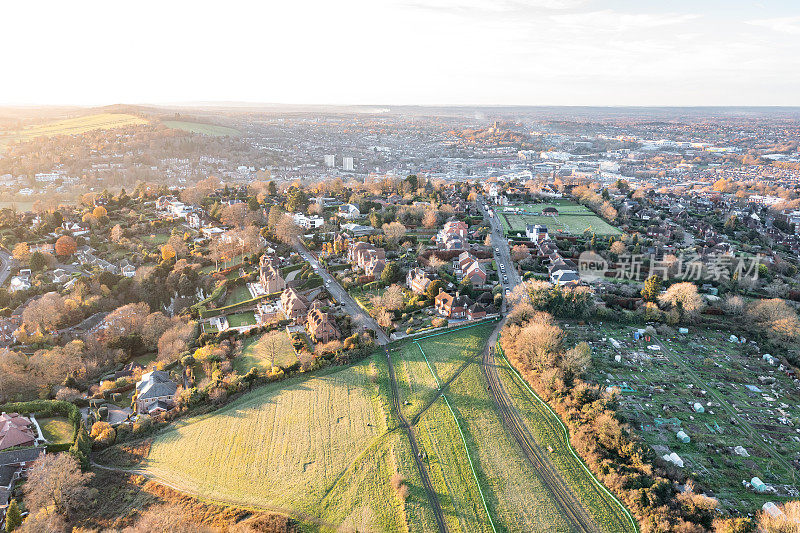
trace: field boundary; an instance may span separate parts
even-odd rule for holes
[[[496,347],[496,351],[508,365],[512,372],[523,384],[526,389],[554,418],[560,426],[564,433],[566,443],[568,449],[573,456],[598,487],[618,505],[630,522],[636,532],[640,532],[638,524],[625,505],[600,481],[588,467],[580,456],[575,452],[570,439],[569,430],[555,411],[532,389],[521,375],[511,363],[507,359],[498,340]]]
[[[474,467],[467,443],[459,422],[451,405],[445,394],[443,392],[441,396],[444,400],[455,422],[463,443],[470,467],[472,473],[479,491],[485,511],[493,532],[496,533],[497,531],[489,509]],[[434,372],[424,351],[416,339],[413,343],[417,345],[425,360],[427,365],[437,384],[437,386],[441,391],[441,384],[437,376]],[[459,329],[465,329],[473,326],[467,326]],[[428,336],[431,337],[442,334],[441,333]]]

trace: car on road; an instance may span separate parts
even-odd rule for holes
[[[503,283],[508,284],[508,280],[507,276],[503,276]]]

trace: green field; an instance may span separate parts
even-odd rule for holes
[[[496,361],[499,367],[498,374],[502,383],[512,400],[513,405],[523,417],[532,435],[540,447],[554,450],[548,455],[561,476],[567,481],[577,497],[604,531],[629,532],[633,530],[633,526],[618,504],[611,498],[594,482],[576,457],[572,454],[562,427],[554,414],[538,401],[524,383],[518,374],[514,372],[504,357],[498,355]]]
[[[55,417],[51,418],[36,418],[45,439],[52,444],[71,443],[73,439],[73,426],[68,419],[61,417]]]
[[[460,425],[490,514],[498,531],[570,531],[570,525],[561,514],[552,496],[513,438],[505,429],[496,411],[478,362],[486,340],[496,324],[490,323],[421,340],[418,347],[414,342],[406,343],[394,355],[401,399],[408,404],[403,408],[411,423],[418,417],[417,432],[421,448],[427,456],[428,468],[444,512],[448,527],[452,531],[492,531],[459,430]],[[456,418],[441,397],[432,402],[437,392],[436,376],[444,384],[460,371],[445,392]],[[422,353],[428,357],[429,367]]]
[[[148,121],[134,115],[118,113],[103,113],[67,119],[42,125],[32,126],[11,133],[5,138],[9,141],[23,141],[42,136],[75,135],[97,130],[112,129],[137,125],[148,124]]]
[[[233,360],[234,369],[244,374],[254,367],[270,370],[271,360],[274,342],[275,359],[273,363],[277,366],[289,366],[298,360],[288,335],[284,330],[269,332],[259,337],[254,336],[246,340],[242,348],[242,354]]]
[[[232,128],[218,125],[203,123],[184,121],[163,121],[162,123],[169,128],[175,129],[212,136],[237,136],[241,133],[239,130]]]
[[[524,233],[528,224],[539,224],[547,226],[551,234],[583,235],[587,231],[601,236],[620,235],[621,231],[606,222],[586,207],[567,200],[545,203],[517,205],[511,207],[498,207],[497,211],[504,228],[505,234]],[[555,207],[558,211],[558,215],[541,215],[542,210],[548,207]]]
[[[165,244],[169,239],[171,235],[168,233],[158,233],[155,234],[140,236],[139,239],[146,243],[159,246]]]
[[[285,511],[306,522],[307,529],[398,531],[406,530],[406,516],[422,525],[430,522],[419,480],[415,473],[409,447],[402,433],[389,430],[385,408],[386,372],[379,368],[381,356],[350,367],[332,370],[312,378],[301,377],[259,388],[213,414],[188,419],[157,435],[144,467],[147,472],[183,490],[214,500]],[[389,479],[396,471],[404,475],[411,490],[404,507],[389,485]],[[430,527],[424,526],[412,530],[432,531]]]

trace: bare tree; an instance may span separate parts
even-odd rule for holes
[[[293,244],[296,239],[302,234],[301,228],[295,224],[291,217],[284,214],[276,225],[275,229],[275,233],[279,240],[287,244]]]
[[[35,511],[52,506],[56,513],[69,520],[74,510],[81,506],[86,504],[88,490],[87,485],[94,474],[81,472],[79,464],[72,455],[65,453],[46,455],[36,461],[28,474],[28,480],[25,485],[25,503],[30,509]]]
[[[404,237],[406,233],[406,229],[404,225],[398,222],[394,222],[383,225],[382,229],[388,240],[392,245],[396,245],[398,241]]]
[[[386,309],[392,311],[397,310],[402,308],[404,304],[404,293],[403,289],[400,285],[394,284],[387,288],[383,295],[382,302]]]

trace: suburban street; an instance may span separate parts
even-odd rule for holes
[[[0,248],[0,287],[4,284],[8,278],[10,274],[10,267],[12,263],[12,257],[10,253],[4,248]]]
[[[477,196],[477,205],[484,218],[489,221],[491,228],[492,244],[494,256],[498,269],[498,273],[503,289],[504,297],[507,290],[512,290],[523,281],[515,268],[511,258],[511,254],[507,239],[505,238],[502,224],[496,214],[490,217],[488,212],[483,207],[485,200],[482,196]],[[504,272],[500,270],[501,264],[505,268]],[[505,275],[508,281],[503,280]]]
[[[330,275],[327,271],[302,243],[296,241],[295,248],[298,253],[306,260],[323,279],[325,289],[330,293],[332,297],[344,307],[344,311],[349,315],[357,326],[361,328],[369,329],[375,332],[377,344],[384,346],[389,343],[389,339],[383,330],[367,312],[362,309],[333,276]]]

